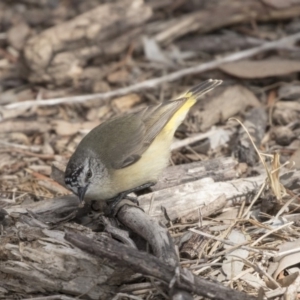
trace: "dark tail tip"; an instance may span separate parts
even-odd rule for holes
[[[193,96],[198,97],[210,91],[219,85],[223,82],[222,80],[210,79],[207,80],[191,88],[186,94],[191,93]]]

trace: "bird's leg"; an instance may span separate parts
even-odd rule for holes
[[[121,193],[116,196],[116,197],[106,200],[107,206],[108,204],[107,214],[114,217],[116,214],[116,210],[115,212],[116,207],[122,200],[126,194],[125,193]]]
[[[133,192],[137,192],[137,191],[145,189],[150,187],[156,184],[157,183],[151,182],[144,184],[132,189],[125,192],[127,194],[129,194]]]
[[[151,182],[144,184],[135,188],[128,190],[119,194],[115,197],[105,201],[107,203],[109,207],[108,210],[108,214],[114,216],[115,216],[117,212],[115,210],[118,204],[125,198],[129,200],[138,205],[139,205],[138,201],[136,198],[128,196],[128,194],[153,186],[156,183],[152,182]]]

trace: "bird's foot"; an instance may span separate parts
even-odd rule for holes
[[[115,217],[117,213],[118,212],[116,208],[117,208],[118,204],[122,201],[126,194],[122,193],[113,198],[108,200],[106,200],[106,202],[108,206],[106,210],[105,214],[110,217]]]

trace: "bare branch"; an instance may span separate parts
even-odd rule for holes
[[[156,78],[151,79],[122,88],[104,93],[100,93],[89,95],[72,96],[70,97],[55,98],[46,100],[31,100],[9,104],[3,107],[5,109],[14,109],[35,106],[50,106],[69,103],[82,103],[88,101],[97,99],[100,100],[104,100],[113,97],[119,96],[149,88],[155,88],[163,83],[177,80],[185,76],[203,72],[217,68],[221,65],[226,63],[235,61],[250,57],[262,52],[273,49],[290,48],[293,46],[296,41],[300,40],[300,33],[297,33],[272,42],[267,42],[257,47],[237,52],[226,56],[222,58],[218,58],[214,60],[192,67],[187,68]]]

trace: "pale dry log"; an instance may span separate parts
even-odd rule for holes
[[[207,166],[206,162],[187,164],[187,168],[181,166],[170,167],[165,175],[165,181],[168,182],[167,174],[170,170],[171,177],[170,188],[163,184],[162,189],[137,197],[140,207],[152,218],[163,223],[166,223],[165,215],[161,208],[165,208],[169,218],[172,220],[179,219],[183,222],[193,222],[198,221],[201,216],[206,217],[217,212],[225,206],[239,205],[244,201],[251,201],[257,193],[260,186],[265,180],[267,176],[264,169],[260,166],[253,169],[259,176],[243,178],[235,178],[240,176],[235,160],[231,158],[224,158],[211,161],[211,165],[220,166],[225,165],[225,177],[218,173],[214,173],[210,168],[207,168],[208,172],[206,177],[203,170]],[[47,204],[39,204],[29,205],[25,208],[16,206],[15,209],[19,212],[25,212],[27,208],[35,213],[46,215],[51,213],[55,215],[55,220],[61,219],[61,215],[54,212],[65,211],[65,215],[68,214],[78,206],[78,200],[76,196],[71,195],[65,196],[63,201],[47,200],[52,203],[49,208]],[[280,180],[285,187],[291,190],[295,190],[299,189],[299,171],[295,170],[281,170]],[[188,179],[186,182],[175,186],[173,167],[175,170],[179,167],[179,184],[181,181],[180,177]],[[63,169],[61,167],[55,171],[55,178],[62,178]],[[196,169],[201,179],[195,180],[194,176],[189,176],[190,169],[192,172]],[[197,168],[193,168],[193,164],[199,167],[199,174]],[[214,182],[214,180],[221,180],[221,182]],[[133,224],[131,229],[135,231]],[[128,213],[128,218],[132,218]],[[79,209],[78,213],[82,214]],[[9,208],[8,212],[12,212]],[[159,242],[155,242],[159,246]],[[55,209],[52,208],[53,204]]]
[[[180,222],[183,223],[193,223],[201,221],[201,219],[214,215],[215,215],[221,211],[226,206],[227,202],[227,200],[225,194],[222,194],[222,195],[218,197],[214,200],[208,204],[205,204],[205,205],[191,211],[186,214],[181,216],[180,218]]]
[[[62,215],[66,215],[78,208],[80,202],[77,196],[72,195],[68,195],[57,198],[49,199],[46,201],[41,201],[28,204],[27,205],[21,204],[0,202],[1,206],[10,214],[18,216],[18,214],[26,214],[28,209],[29,210],[36,214],[45,215],[51,215],[54,224],[57,223],[56,218],[60,218]],[[51,219],[47,220],[45,216],[44,222],[51,222]]]
[[[225,182],[214,182],[211,179],[207,178],[191,182],[177,186],[165,189],[144,195],[138,197],[140,205],[149,215],[162,222],[165,220],[164,214],[161,209],[162,205],[166,210],[168,215],[171,220],[175,220],[194,211],[198,212],[201,207],[208,205],[224,194],[226,198],[226,206],[231,206],[236,204],[240,204],[247,199],[251,200],[258,188],[263,182],[264,182],[266,175],[261,175],[255,177],[241,178]]]
[[[219,158],[213,159],[206,161],[195,162],[187,164],[172,166],[168,167],[164,170],[157,183],[157,184],[150,188],[152,191],[156,191],[180,185],[189,182],[201,179],[207,177],[213,178],[213,180],[218,181],[227,181],[236,178],[237,174],[236,168],[238,164],[237,160],[231,157]]]

